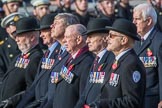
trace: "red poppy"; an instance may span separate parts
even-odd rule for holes
[[[25,59],[27,59],[29,57],[30,53],[26,53],[28,54],[24,54],[23,57]]]
[[[101,70],[104,64],[102,64],[98,67],[98,71],[102,71]]]
[[[117,61],[115,61],[112,66],[112,68],[114,71],[117,67]]]
[[[152,56],[153,54],[151,50],[149,49],[151,48],[147,48],[147,54],[148,56]]]
[[[68,76],[69,74],[73,68],[74,66],[74,64],[73,64],[69,66],[67,74]]]

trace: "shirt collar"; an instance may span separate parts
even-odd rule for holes
[[[132,49],[130,48],[122,52],[114,58],[116,59],[114,60],[118,60],[117,61],[126,53],[130,50]]]
[[[50,52],[48,56],[48,59],[58,44],[57,40],[56,42],[53,43],[48,49]]]
[[[144,38],[143,36],[144,40],[146,40],[154,28],[153,26],[144,36]]]
[[[97,55],[99,58],[98,63],[102,58],[105,53],[106,53],[107,49],[103,49],[102,51],[97,54]]]

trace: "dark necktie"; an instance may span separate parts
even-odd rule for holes
[[[93,71],[95,71],[97,64],[98,66],[98,60],[101,58],[98,56],[96,56],[93,64]]]
[[[67,68],[73,60],[73,58],[74,57],[70,56],[67,61],[66,64]]]
[[[142,38],[141,36],[141,46],[143,44],[144,40],[143,36]]]
[[[50,52],[50,50],[47,50],[44,55],[45,59],[46,57],[47,59]]]

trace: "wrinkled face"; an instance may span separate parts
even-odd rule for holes
[[[94,53],[98,53],[97,54],[102,50],[104,46],[103,45],[105,40],[104,39],[102,35],[101,37],[98,33],[94,33],[89,35],[88,36],[86,42],[89,48],[89,52],[90,51]]]
[[[88,7],[88,1],[86,0],[76,0],[76,2],[75,3],[77,8],[81,11],[86,11]]]
[[[71,55],[74,51],[75,52],[77,45],[77,38],[78,34],[70,32],[72,31],[70,30],[69,32],[68,28],[65,32],[63,42],[66,49],[66,51],[68,51]]]
[[[20,7],[19,2],[9,2],[11,3],[7,3],[7,6],[10,12],[13,13],[18,11],[19,7]]]
[[[51,36],[56,39],[60,38],[60,37],[64,36],[64,34],[66,26],[63,20],[64,19],[55,19],[53,24],[51,26]]]
[[[146,32],[147,26],[148,21],[146,19],[144,22],[144,18],[143,20],[141,12],[137,11],[133,13],[133,23],[136,25],[137,29],[137,33],[142,36],[144,36],[145,35],[147,31]]]
[[[47,46],[52,44],[53,42],[53,38],[51,36],[51,29],[45,29],[41,30],[40,38],[41,37],[43,41],[43,44],[47,45]]]
[[[116,52],[120,51],[122,45],[121,44],[121,43],[123,36],[117,32],[113,31],[110,30],[109,34],[107,38],[107,45],[108,43],[107,48],[108,51]]]
[[[115,7],[114,0],[106,0],[102,1],[99,5],[100,9],[106,13],[106,15],[113,15],[115,11]]]
[[[15,40],[17,43],[18,47],[21,51],[23,53],[27,53],[32,47],[32,43],[31,45],[32,41],[31,37],[33,37],[28,33],[22,33],[17,35]]]
[[[37,6],[34,11],[34,15],[39,19],[40,19],[45,15],[50,13],[49,6],[47,5],[39,5],[41,6]]]

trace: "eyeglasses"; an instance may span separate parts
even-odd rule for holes
[[[109,36],[108,34],[109,38],[114,39],[116,37],[124,37],[122,35],[118,35],[110,33],[109,32]]]

